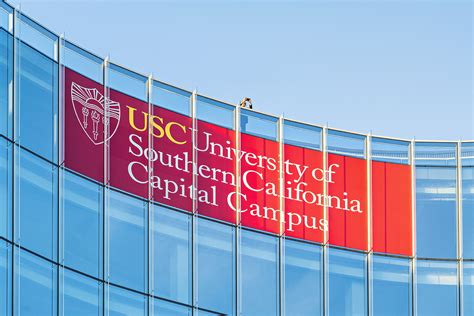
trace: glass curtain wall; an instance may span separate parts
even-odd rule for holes
[[[473,194],[474,142],[414,142],[414,185],[416,213],[416,257],[384,255],[373,249],[355,250],[369,245],[370,238],[351,245],[350,230],[345,230],[346,237],[324,234],[303,242],[301,235],[290,232],[281,222],[253,221],[242,214],[214,219],[212,211],[193,204],[192,212],[156,201],[150,188],[135,192],[125,192],[116,188],[121,175],[112,173],[116,144],[108,140],[100,147],[104,154],[95,162],[94,174],[76,173],[68,162],[72,153],[65,150],[63,135],[68,133],[62,103],[66,89],[64,79],[66,71],[72,71],[94,82],[104,97],[141,101],[146,114],[160,114],[163,109],[193,119],[195,124],[213,124],[228,131],[230,140],[241,139],[235,147],[242,148],[250,143],[241,140],[260,137],[259,150],[281,162],[280,144],[297,146],[323,154],[342,155],[349,168],[369,156],[375,161],[405,165],[411,163],[408,142],[371,137],[372,152],[367,153],[367,136],[312,126],[243,109],[236,111],[234,106],[151,79],[104,60],[57,36],[2,2],[0,10],[0,315],[138,315],[369,315],[434,315],[469,315],[474,313],[474,279]],[[281,200],[267,202],[281,207]],[[207,185],[197,178],[196,187]],[[146,145],[151,148],[156,145],[152,140]]]

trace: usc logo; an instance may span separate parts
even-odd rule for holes
[[[173,143],[180,145],[186,144],[188,140],[183,140],[183,136],[185,136],[187,130],[185,125],[175,122],[171,122],[165,123],[162,117],[154,115],[150,115],[147,113],[142,111],[143,121],[143,128],[138,128],[135,122],[135,114],[137,111],[137,109],[127,105],[129,116],[129,123],[132,128],[137,131],[142,132],[147,131],[149,125],[150,133],[154,136],[152,137],[161,138],[166,137]]]

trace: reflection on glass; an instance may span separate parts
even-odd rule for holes
[[[15,150],[17,155],[16,159],[15,174],[16,183],[15,198],[15,233],[17,242],[21,245],[39,254],[51,259],[56,259],[57,253],[57,173],[56,167],[24,150],[17,148]]]
[[[197,222],[196,250],[197,292],[197,300],[196,305],[200,307],[229,315],[233,314],[235,303],[235,255],[234,251],[235,247],[234,238],[235,230],[233,227],[213,222],[199,218]]]
[[[21,250],[15,257],[16,262],[15,267],[15,304],[18,315],[27,316],[36,316],[40,315],[45,316],[57,314],[57,274],[55,265],[26,252]]]
[[[10,266],[11,258],[11,248],[9,244],[2,240],[0,240],[0,315],[5,316],[11,314],[11,276],[11,270]]]
[[[108,292],[109,303],[107,307],[106,315],[111,316],[135,316],[146,315],[147,297],[133,292],[116,287],[112,286],[108,286]]]
[[[16,125],[17,137],[20,144],[51,161],[57,161],[56,121],[57,117],[58,85],[58,77],[57,64],[52,60],[23,43],[19,43],[18,52],[17,52],[19,60],[17,79],[16,103],[17,119]]]
[[[418,166],[456,166],[456,143],[443,143],[415,142],[415,164]]]
[[[304,124],[286,120],[284,121],[283,136],[283,142],[286,144],[318,150],[321,150],[322,129],[319,127]]]
[[[286,315],[322,315],[322,271],[321,265],[322,263],[322,251],[319,245],[310,244],[287,239],[284,239],[284,259],[285,311]]]
[[[411,287],[410,264],[410,259],[397,258],[374,255],[373,258],[372,274],[373,278],[373,286],[372,290],[373,294],[373,299],[372,303],[374,315],[398,316],[411,314]]]
[[[61,60],[63,65],[95,81],[100,83],[103,81],[103,77],[102,60],[96,56],[89,53],[83,50],[70,42],[64,41],[62,60]]]
[[[463,264],[463,315],[474,315],[474,261],[464,261]]]
[[[83,315],[100,315],[102,311],[102,306],[101,302],[102,298],[102,283],[74,272],[67,270],[62,270],[62,279],[63,285],[59,288],[64,292],[59,294],[62,301],[62,311],[64,315],[80,316]]]
[[[329,248],[329,264],[328,268],[329,272],[329,294],[329,315],[367,315],[367,299],[366,260],[366,254]]]
[[[234,106],[233,106],[204,97],[198,95],[196,105],[196,115],[197,119],[225,127],[229,129],[234,129]]]
[[[327,135],[327,150],[331,153],[361,158],[365,158],[365,136],[361,135],[344,132],[333,130],[328,130]]]
[[[416,175],[416,229],[417,255],[420,257],[433,258],[456,258],[456,169],[443,167],[421,167],[417,166],[415,171]]]
[[[463,234],[463,257],[465,258],[474,259],[474,143],[463,143],[461,147],[462,151],[461,158],[462,156],[462,198]]]
[[[152,213],[153,219],[153,226],[154,274],[154,295],[168,299],[185,303],[190,303],[191,297],[191,276],[192,272],[191,241],[191,219],[189,215],[153,205]]]
[[[146,280],[147,276],[146,272],[147,262],[146,258],[147,248],[147,205],[144,201],[110,190],[108,199],[109,211],[109,230],[110,234],[109,245],[109,273],[111,282],[144,292],[146,291]]]
[[[157,106],[162,107],[187,116],[190,116],[190,111],[191,93],[187,91],[165,84],[157,81],[153,81],[152,88],[152,103]]]
[[[433,316],[456,315],[457,311],[457,262],[432,261],[418,260],[417,263],[417,316]]]
[[[244,133],[272,140],[276,140],[278,136],[278,118],[262,114],[248,110],[242,109],[240,117],[240,129],[242,133]]]
[[[2,138],[0,138],[0,236],[11,240],[11,193],[11,186],[12,182],[11,171],[11,150],[12,146],[9,142]]]
[[[156,299],[153,302],[154,306],[153,307],[153,315],[156,316],[173,316],[177,315],[182,316],[190,316],[192,315],[192,311],[189,307],[177,304],[172,303],[167,301]]]
[[[0,100],[0,134],[11,138],[11,129],[12,125],[11,120],[11,107],[10,109],[11,97],[10,88],[12,84],[13,74],[13,43],[12,36],[6,31],[0,28]]]
[[[6,30],[9,30],[10,18],[11,14],[13,14],[13,11],[11,7],[5,3],[1,1],[0,6],[0,27]]]
[[[102,250],[102,187],[92,182],[64,170],[62,181],[62,230],[63,256],[64,264],[67,266],[96,277],[100,277]]]
[[[16,35],[23,41],[43,54],[51,59],[56,59],[56,43],[58,39],[56,35],[41,26],[26,16],[17,11],[17,20],[15,25]]]
[[[108,87],[113,89],[124,93],[130,96],[141,100],[147,102],[147,90],[146,86],[147,78],[133,72],[111,63],[108,70]]]
[[[410,144],[409,142],[375,137],[371,137],[371,156],[372,160],[386,162],[405,164],[409,164],[409,160]]]
[[[240,244],[240,275],[241,315],[275,315],[279,313],[279,294],[278,243],[278,239],[275,237],[241,229]]]

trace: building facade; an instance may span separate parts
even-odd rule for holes
[[[295,121],[238,107],[143,76],[97,56],[64,39],[2,2],[0,13],[0,315],[464,315],[474,315],[474,141],[417,141],[361,134]]]

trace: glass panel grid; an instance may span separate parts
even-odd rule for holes
[[[376,137],[371,137],[371,159],[377,161],[397,163],[404,164],[409,164],[410,152],[410,142],[401,141],[382,138]]]
[[[360,158],[365,158],[366,153],[365,150],[365,142],[366,136],[333,130],[328,129],[327,134],[327,151],[331,153],[355,157]]]
[[[456,166],[457,156],[456,143],[430,142],[415,142],[415,162],[417,166]]]

